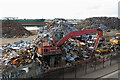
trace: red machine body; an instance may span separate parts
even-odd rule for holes
[[[62,37],[58,40],[55,40],[55,35],[54,37],[55,33],[54,33],[53,34],[53,45],[55,45],[51,47],[50,44],[46,43],[43,43],[42,46],[39,46],[38,49],[39,54],[44,55],[57,54],[61,52],[61,49],[59,49],[59,45],[60,46],[64,43],[70,38],[74,38],[79,36],[89,34],[94,32],[98,32],[98,34],[94,47],[94,49],[95,51],[98,46],[100,40],[103,35],[103,33],[101,29],[93,29],[89,30],[77,31],[69,33],[64,37],[60,36]],[[56,33],[56,34],[60,34],[58,33]]]

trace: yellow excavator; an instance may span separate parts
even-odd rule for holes
[[[116,37],[111,39],[110,38],[110,43],[117,44],[115,45],[120,45],[120,33],[116,33]]]
[[[110,43],[111,43],[113,47],[111,47],[115,50],[120,50],[120,33],[116,33],[116,34],[115,38],[110,39]]]

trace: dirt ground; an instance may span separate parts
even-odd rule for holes
[[[116,32],[117,33],[120,33],[120,30],[112,30],[109,32],[104,32],[103,36],[105,37],[108,42],[111,38],[115,37]]]
[[[35,35],[30,36],[26,38],[0,38],[0,48],[3,44],[8,43],[13,43],[18,41],[19,40],[27,41],[28,40],[32,40],[36,38],[38,36],[36,31],[30,31]]]

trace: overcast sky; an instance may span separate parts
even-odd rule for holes
[[[118,15],[118,1],[120,0],[0,0],[0,9],[3,11],[0,14],[0,19],[2,19],[4,17],[18,17],[20,19],[28,18],[29,19],[43,18],[48,19],[58,18],[73,19],[84,19],[90,17],[106,16],[111,17],[117,17]]]

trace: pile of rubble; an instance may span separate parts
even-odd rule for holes
[[[82,29],[87,29],[100,28],[104,30],[105,29],[120,29],[120,24],[119,26],[120,19],[119,19],[115,17],[94,17],[92,18],[88,18],[83,21],[76,26],[77,28],[81,30]]]
[[[49,23],[47,27],[41,32],[40,32],[39,36],[35,39],[30,41],[23,41],[21,40],[17,42],[12,43],[14,44],[7,43],[3,45],[2,45],[3,63],[5,65],[9,65],[7,64],[14,66],[12,65],[16,66],[15,65],[19,66],[21,64],[30,63],[33,59],[35,55],[35,54],[37,51],[37,47],[39,44],[47,41],[48,43],[52,44],[52,40],[53,40],[52,36],[53,32],[62,32],[63,36],[61,38],[65,36],[69,33],[75,31],[79,31],[74,27],[70,25],[72,24],[70,24],[64,19],[56,19],[58,18],[55,19]],[[69,39],[67,42],[62,45],[62,49],[66,52],[67,55],[65,57],[67,61],[70,61],[70,55],[67,53],[70,53],[71,54],[71,58],[73,58],[72,56],[74,55],[74,58],[76,58],[75,56],[80,56],[80,54],[73,54],[75,52],[79,52],[79,46],[82,52],[83,50],[84,52],[86,45],[84,42],[77,41],[79,40]],[[67,43],[70,42],[70,44]],[[57,37],[56,40],[58,39]],[[58,34],[57,36],[59,36]],[[82,53],[81,55],[83,55]]]
[[[31,63],[33,61],[34,57],[36,51],[35,50],[34,40],[28,41],[24,41],[20,40],[17,42],[12,43],[14,44],[7,43],[3,45],[2,46],[2,62],[4,66],[15,67],[16,69],[16,65],[18,68],[22,63],[22,65],[26,65],[27,63]]]
[[[49,46],[54,46],[53,41],[53,35],[54,33],[55,35],[54,40],[55,41],[59,41],[69,33],[74,31],[78,31],[78,29],[77,29],[71,25],[72,24],[68,22],[64,19],[59,19],[57,18],[53,20],[43,29],[45,30],[40,31],[37,38],[33,40],[29,41],[23,41],[21,40],[12,44],[8,43],[7,43],[2,46],[2,50],[3,58],[2,60],[4,65],[9,66],[9,65],[13,67],[20,66],[21,64],[23,65],[31,63],[35,58],[35,56],[38,50],[37,49],[39,45],[40,44],[46,42],[47,42],[51,45]],[[89,51],[90,46],[91,47],[93,47],[93,45],[95,42],[92,36],[88,35],[83,35],[78,37],[70,39],[69,39],[63,44],[59,47],[63,52],[65,54],[64,57],[65,62],[66,60],[66,65],[72,65],[74,61],[75,62],[82,60],[85,60],[91,57],[91,53],[93,52]],[[48,70],[44,68],[47,67],[43,65],[44,69],[46,70]],[[63,36],[59,35],[59,31]],[[46,64],[48,65],[47,62]],[[55,33],[57,33],[56,35]],[[42,64],[42,61],[41,62]]]
[[[32,35],[32,33],[25,29],[20,23],[16,22],[14,22],[9,20],[7,21],[3,21],[2,24],[2,37],[5,38],[19,37],[27,37],[31,35]]]
[[[65,59],[67,63],[67,65],[72,63],[70,62],[76,61],[77,63],[77,60],[83,60],[88,59],[89,54],[87,52],[86,54],[87,44],[78,40],[73,39],[69,39],[69,40],[65,42],[62,46],[62,50],[65,52]]]
[[[39,38],[37,38],[37,41],[40,41],[36,43],[38,43],[41,44],[39,43],[48,42],[50,44],[52,44],[53,39],[52,36],[53,38],[53,33],[55,34],[54,41],[58,41],[62,39],[64,37],[69,33],[74,31],[78,31],[78,29],[77,29],[73,26],[68,21],[64,19],[57,18],[53,20],[45,27],[45,30],[41,31],[39,35]],[[65,56],[64,57],[66,61],[67,66],[68,65],[72,63],[70,62],[81,59],[84,60],[89,58],[90,54],[86,52],[88,51],[86,51],[87,49],[87,45],[89,44],[85,44],[87,43],[83,40],[72,39],[70,38],[69,40],[64,43],[61,47],[61,49],[65,52]],[[84,35],[83,37],[88,37],[84,39],[88,40],[87,39],[89,38],[88,35]],[[60,32],[63,36],[60,36],[58,33]],[[58,36],[60,37],[57,37]]]
[[[52,35],[54,31],[54,33],[58,32],[62,32],[63,36],[61,37],[63,37],[69,33],[74,31],[78,31],[78,30],[64,19],[58,18],[56,18],[49,23],[48,24],[44,29],[44,30],[39,32],[39,34],[40,32],[39,37],[41,41],[48,40],[46,41],[51,42],[52,40]],[[58,36],[60,35],[55,35]],[[43,39],[44,39],[45,40],[43,40]]]

